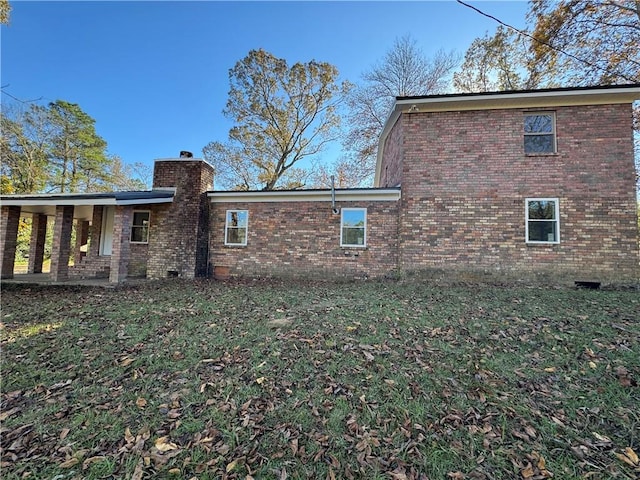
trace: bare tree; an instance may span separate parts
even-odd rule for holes
[[[348,111],[347,120],[349,128],[344,137],[343,142],[347,154],[334,165],[333,169],[337,172],[350,172],[349,175],[336,175],[336,178],[342,178],[346,186],[358,186],[371,182],[374,174],[378,139],[396,96],[411,96],[444,93],[449,86],[451,74],[459,62],[459,57],[453,52],[438,51],[432,58],[428,58],[417,45],[417,41],[408,35],[395,40],[393,46],[380,61],[362,75],[363,83],[354,88],[347,100]]]

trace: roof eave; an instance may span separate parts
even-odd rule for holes
[[[332,194],[331,190],[310,190],[280,191],[276,190],[274,191],[253,191],[209,192],[208,196],[211,203],[257,203],[262,202],[266,203],[285,202],[332,202]],[[335,200],[339,202],[358,201],[396,201],[400,199],[401,193],[400,188],[392,188],[388,189],[345,189],[335,190]]]
[[[0,203],[4,206],[67,206],[71,205],[76,206],[93,206],[97,205],[106,206],[121,206],[147,204],[172,203],[174,198],[173,196],[165,196],[141,198],[130,198],[118,199],[117,196],[105,196],[94,198],[84,198],[80,196],[51,196],[45,195],[13,196],[0,197]]]

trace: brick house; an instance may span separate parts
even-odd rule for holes
[[[152,278],[209,276],[217,269],[228,269],[231,275],[365,278],[429,269],[486,270],[529,275],[543,272],[578,279],[637,281],[640,276],[631,104],[640,97],[640,85],[426,96],[398,98],[380,137],[374,189],[226,192],[212,190],[214,170],[204,161],[191,158],[163,159],[155,162],[153,191],[48,196],[36,195],[3,196],[0,235],[3,279],[12,276],[18,218],[33,215],[29,272],[41,271],[42,243],[47,216],[55,217],[51,277],[57,280],[82,276],[108,275],[113,283],[138,274]],[[70,250],[75,248],[77,259],[88,242],[87,253],[74,267],[67,267]],[[70,245],[70,222],[76,221],[76,245]]]

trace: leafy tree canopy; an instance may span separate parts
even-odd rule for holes
[[[565,85],[601,85],[640,82],[640,3],[636,0],[564,0],[558,1],[538,0],[530,2],[528,17],[532,36],[536,39],[530,43],[530,49],[533,54],[534,73],[537,69],[553,71],[558,83]]]
[[[229,71],[230,86],[229,97],[223,113],[235,123],[229,132],[227,143],[211,142],[203,150],[205,158],[216,168],[216,179],[226,188],[242,190],[288,188],[299,188],[304,186],[309,172],[298,167],[300,160],[316,156],[327,143],[336,139],[340,120],[336,110],[349,88],[347,83],[338,83],[338,70],[328,63],[312,61],[290,65],[285,61],[261,49],[251,51]]]
[[[0,0],[0,24],[8,25],[10,16],[11,7],[8,1],[9,0]]]
[[[58,100],[45,106],[35,104],[27,105],[13,105],[5,107],[0,115],[0,124],[2,131],[0,138],[0,152],[3,158],[1,169],[3,193],[27,193],[56,192],[60,193],[105,191],[123,189],[145,189],[145,184],[132,178],[132,167],[124,165],[118,157],[107,155],[107,142],[95,132],[95,121],[76,104]]]
[[[565,86],[583,86],[633,83],[640,82],[640,3],[636,0],[536,0],[530,2],[527,17],[527,28],[520,32],[501,24],[495,33],[475,40],[468,50],[461,68],[454,76],[454,86],[457,91],[465,92]]]

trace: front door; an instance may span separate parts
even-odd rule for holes
[[[112,254],[113,238],[114,216],[115,210],[115,206],[104,206],[103,210],[102,227],[100,241],[100,256],[109,256]]]

